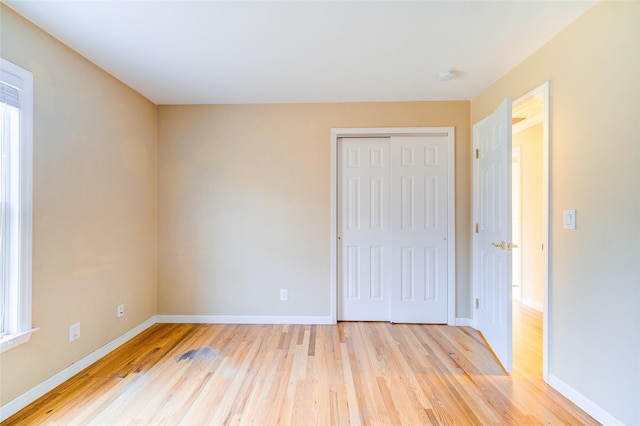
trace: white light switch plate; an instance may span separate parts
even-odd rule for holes
[[[564,229],[576,230],[576,210],[564,210],[563,219],[563,223]]]

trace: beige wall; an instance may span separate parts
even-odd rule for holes
[[[522,277],[521,282],[521,295],[524,301],[532,302],[537,305],[543,305],[543,259],[542,244],[543,240],[542,171],[542,124],[540,123],[521,131],[513,134],[513,147],[519,147],[521,154],[520,160],[521,164],[521,229],[522,233],[520,242],[521,264]]]
[[[158,110],[159,224],[158,271],[158,314],[330,316],[330,236],[331,128],[360,127],[456,126],[457,317],[469,317],[469,223],[470,183],[469,102],[433,102],[203,106],[160,106]],[[289,288],[289,302],[279,302],[279,288]]]
[[[0,406],[11,400],[151,317],[155,312],[155,262],[156,110],[153,104],[17,15],[5,6],[0,4],[0,52],[2,57],[34,73],[34,178],[33,223],[33,323],[39,329],[28,343],[0,355]],[[81,339],[68,343],[69,324],[80,321]],[[116,319],[116,305],[125,303],[125,317]]]
[[[640,96],[640,2],[606,2],[598,3],[548,43],[471,101],[471,121],[476,122],[487,115],[507,96],[518,97],[547,80],[551,80],[551,165],[550,312],[550,373],[626,424],[640,424],[640,251],[638,247],[640,240]],[[562,209],[577,209],[577,227],[575,231],[563,230]]]

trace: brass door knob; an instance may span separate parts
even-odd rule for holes
[[[503,249],[501,250],[506,250],[506,245],[507,245],[505,241],[500,242],[502,243],[497,243],[493,242],[490,244],[495,247]]]

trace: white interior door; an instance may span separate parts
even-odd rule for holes
[[[338,320],[375,321],[390,321],[389,242],[390,237],[389,220],[389,181],[390,175],[389,138],[342,138],[340,142],[339,157],[339,233],[338,256],[339,260],[338,271],[340,282],[339,289]]]
[[[391,321],[402,323],[447,323],[447,174],[448,136],[408,137],[393,137],[391,143],[391,286]]]
[[[403,322],[408,323],[448,323],[448,193],[450,134],[437,132],[432,135],[383,138],[341,138],[339,142],[338,227],[338,320]]]
[[[511,231],[511,138],[512,134],[511,121],[511,99],[507,98],[493,114],[473,126],[473,137],[475,154],[474,169],[474,222],[476,226],[474,234],[473,249],[474,266],[473,270],[476,316],[477,326],[507,372],[512,372],[512,326]]]

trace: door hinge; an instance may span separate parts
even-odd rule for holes
[[[479,159],[479,149],[475,149],[475,158],[478,159]]]
[[[479,300],[477,297],[475,300],[476,309],[479,309]]]
[[[478,234],[479,232],[479,225],[477,222],[475,225],[475,233]]]

